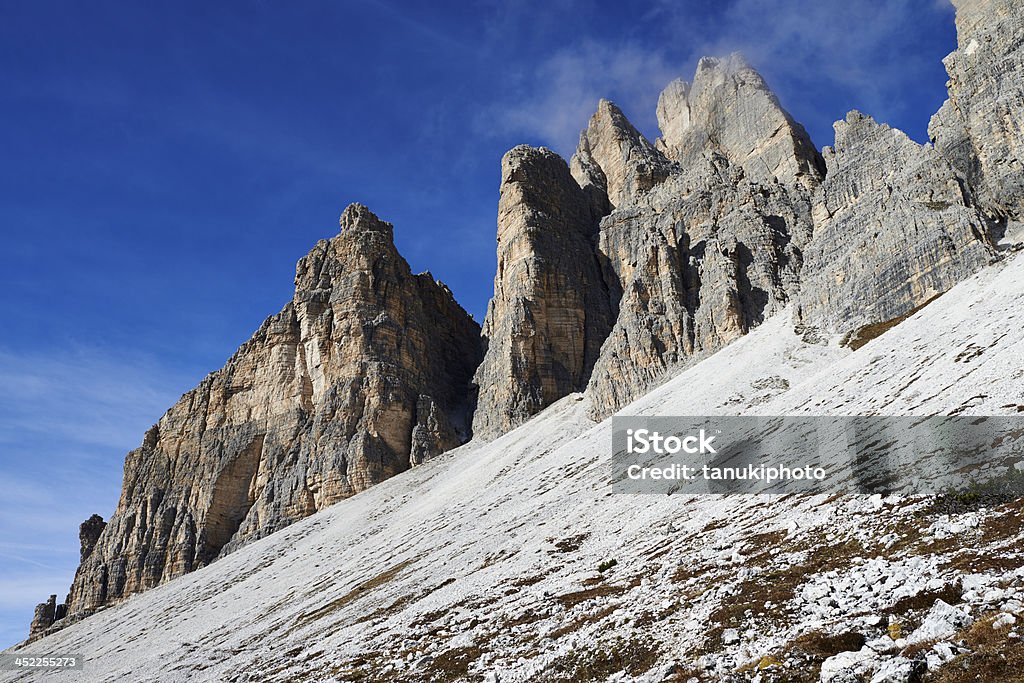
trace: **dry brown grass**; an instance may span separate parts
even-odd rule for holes
[[[941,296],[941,294],[932,297],[924,303],[905,314],[887,321],[870,324],[848,334],[841,343],[853,350],[857,350],[894,327],[908,319]]]
[[[991,627],[995,618],[994,614],[979,620],[956,636],[953,640],[963,639],[971,652],[957,657],[946,664],[928,679],[930,683],[1024,683],[1024,642],[1018,639],[1010,640],[1008,636],[1009,629],[996,630]]]
[[[654,645],[645,640],[620,638],[609,643],[596,645],[571,652],[556,659],[542,672],[534,678],[534,683],[588,683],[596,681],[603,681],[613,674],[623,672],[631,676],[637,676],[650,670],[658,662],[659,654]]]
[[[366,581],[357,585],[345,594],[322,607],[302,615],[297,618],[293,628],[298,628],[321,619],[330,614],[343,608],[367,594],[372,590],[388,583],[392,580],[405,568],[410,565],[411,561],[405,561],[394,566]]]
[[[628,586],[607,584],[604,584],[554,597],[563,607],[569,608],[593,598],[613,596],[621,594],[628,590]]]
[[[719,607],[710,615],[709,622],[719,624],[705,633],[703,652],[714,652],[719,648],[721,635],[726,628],[742,628],[748,619],[761,618],[778,619],[785,616],[773,608],[769,610],[764,607],[765,603],[771,603],[777,606],[787,602],[793,598],[798,587],[804,584],[809,575],[820,573],[848,565],[851,558],[863,554],[864,549],[860,542],[852,539],[833,546],[820,546],[809,550],[806,561],[784,568],[771,569],[741,582],[734,595],[723,600]]]

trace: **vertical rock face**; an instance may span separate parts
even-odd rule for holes
[[[763,184],[747,180],[742,169],[719,157],[696,160],[688,172],[674,176],[626,210],[615,211],[601,223],[599,248],[607,279],[622,291],[616,323],[603,347],[588,388],[595,418],[604,417],[650,389],[669,369],[702,354],[712,352],[738,338],[783,306],[797,289],[801,258],[799,246],[809,240],[811,220],[810,202],[806,193],[774,184]]]
[[[502,161],[502,177],[498,214],[498,268],[483,331],[487,345],[485,357],[475,376],[479,397],[473,425],[474,434],[488,439],[507,431],[564,395],[584,388],[612,320],[610,297],[603,284],[593,243],[597,222],[586,194],[574,180],[565,161],[549,150],[518,146],[506,154]]]
[[[41,636],[55,621],[57,617],[57,610],[56,595],[50,595],[47,601],[36,606],[33,619],[30,625],[29,640],[35,639]]]
[[[854,111],[843,121],[836,124],[835,148],[825,150],[828,173],[820,192],[814,238],[805,253],[799,314],[807,323],[822,325],[840,332],[853,332],[866,325],[886,322],[908,313],[992,261],[994,253],[987,238],[987,221],[975,206],[967,183],[950,164],[932,149],[917,144],[901,132]]]
[[[584,191],[591,193],[595,191],[607,197],[609,210],[629,203],[667,178],[671,170],[671,163],[647,141],[628,120],[618,107],[606,100],[601,100],[587,127],[581,134],[578,147],[570,162],[572,174]],[[597,206],[602,206],[599,198]]]
[[[69,612],[84,613],[205,565],[242,544],[272,532],[465,441],[469,435],[467,395],[470,380],[481,355],[478,325],[455,303],[450,291],[427,274],[414,275],[394,247],[391,227],[362,206],[352,205],[342,214],[340,234],[319,243],[297,264],[294,300],[266,322],[226,364],[181,398],[146,435],[141,447],[127,455],[121,501],[106,527],[95,517],[82,526],[82,561],[69,596]]]
[[[95,514],[80,525],[80,562],[84,562],[94,549],[99,537],[106,525],[101,516]]]
[[[1024,222],[1024,127],[1020,121],[1024,108],[1024,6],[1017,0],[954,0],[957,12],[958,49],[944,60],[949,77],[949,98],[932,120],[929,131],[937,149],[952,162],[978,192],[979,199],[988,213],[996,217]]]
[[[733,164],[742,167],[749,180],[764,182],[778,180],[787,184],[799,184],[812,190],[824,175],[822,161],[804,128],[785,111],[762,77],[737,53],[725,59],[704,58],[700,61],[692,83],[676,80],[662,92],[656,109],[662,135],[656,146],[670,159],[685,167],[709,153],[719,154]]]

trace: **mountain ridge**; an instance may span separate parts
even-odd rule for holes
[[[332,680],[430,681],[442,680],[561,681],[605,666],[602,653],[621,652],[631,680],[653,683],[678,673],[714,681],[732,674],[767,657],[776,656],[804,636],[862,632],[885,639],[890,612],[905,625],[921,619],[919,608],[907,607],[960,580],[974,619],[982,624],[1023,596],[1019,526],[999,525],[1000,509],[946,513],[924,509],[928,501],[857,497],[829,501],[817,496],[767,499],[759,496],[608,496],[609,424],[589,421],[585,396],[571,393],[518,429],[489,443],[473,442],[433,459],[192,573],[115,605],[38,641],[53,650],[88,652],[89,680],[267,681]],[[944,296],[944,305],[927,307],[857,351],[797,334],[784,312],[625,409],[643,415],[702,414],[942,414],[968,405],[967,414],[1013,414],[1024,401],[1024,377],[1012,373],[1024,344],[1017,306],[1024,281],[1024,259],[1017,254],[959,284]],[[731,644],[735,595],[746,609],[757,599],[779,601]],[[758,576],[795,581],[787,593],[767,593]],[[817,677],[823,657],[796,662]],[[965,364],[962,352],[983,347],[986,352]],[[897,664],[901,658],[891,650],[875,658]],[[598,565],[613,559],[617,566],[599,573]],[[1000,563],[986,570],[973,557]],[[0,682],[23,675],[0,671]],[[854,587],[867,580],[882,588]],[[40,673],[17,680],[42,680]]]
[[[995,240],[1022,212],[1014,181],[995,168],[994,154],[972,137],[991,93],[963,85],[968,70],[1019,88],[1022,70],[994,74],[965,60],[980,54],[975,32],[993,38],[986,25],[1020,36],[1020,10],[1000,0],[958,6],[959,51],[950,60],[950,100],[933,120],[935,147],[921,145],[859,113],[837,124],[836,143],[821,156],[757,73],[739,57],[702,60],[691,83],[675,81],[664,90],[657,109],[662,138],[651,144],[611,102],[601,101],[569,163],[544,149],[516,147],[503,159],[495,292],[481,334],[444,286],[427,275],[412,275],[390,239],[392,228],[359,204],[344,210],[339,235],[316,246],[297,266],[295,298],[242,346],[229,363],[188,393],[128,457],[119,508],[98,534],[83,530],[82,563],[65,605],[42,603],[30,634],[35,639],[137,592],[167,582],[470,439],[496,439],[570,394],[585,390],[590,418],[603,419],[686,368],[735,342],[786,309],[796,325],[815,334],[856,336],[866,329],[899,320],[999,258]],[[992,123],[1002,150],[1019,150],[1021,133]],[[1010,38],[998,64],[1016,59],[1019,42]]]

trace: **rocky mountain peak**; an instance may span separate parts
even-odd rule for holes
[[[570,162],[571,174],[585,191],[603,193],[607,198],[609,209],[628,204],[664,180],[670,174],[670,163],[632,124],[618,107],[607,99],[601,99],[598,104],[597,110],[580,136],[578,147]]]
[[[108,523],[94,516],[81,527],[81,561],[66,606],[44,604],[32,629],[36,637],[65,611],[77,617],[206,565],[230,552],[468,440],[471,405],[469,383],[481,357],[480,328],[455,301],[448,289],[428,275],[414,275],[391,241],[392,227],[361,204],[352,204],[340,215],[341,233],[329,240],[322,240],[297,264],[294,297],[279,314],[271,317],[224,365],[179,400],[126,458],[122,498]]]
[[[667,145],[666,140],[678,140],[684,137],[693,124],[691,120],[689,101],[690,85],[687,81],[677,78],[668,84],[659,96],[656,112],[658,124],[663,137],[656,141],[658,149],[665,149]]]
[[[732,163],[743,168],[749,178],[762,182],[796,183],[813,190],[824,175],[823,163],[805,129],[784,110],[764,79],[739,53],[723,58],[705,57],[699,61],[692,84],[676,79],[659,96],[657,115],[662,136],[657,142],[657,148],[667,157],[685,167],[709,153],[721,154]]]
[[[106,523],[100,515],[94,514],[80,525],[80,561],[84,561],[92,552],[102,532],[106,525]]]
[[[551,150],[520,145],[507,152],[503,159],[497,227],[497,271],[492,298],[483,327],[487,351],[473,381],[481,389],[473,422],[474,437],[493,438],[514,427],[568,393],[583,389],[610,326],[610,306],[592,241],[597,229],[597,217],[593,215],[590,199],[573,178],[565,161]]]
[[[344,233],[355,232],[378,232],[393,237],[393,225],[380,219],[365,205],[358,203],[352,203],[345,208],[339,219],[340,231]]]

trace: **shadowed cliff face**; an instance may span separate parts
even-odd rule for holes
[[[227,363],[188,393],[148,432],[142,446],[127,456],[122,496],[114,515],[101,533],[83,528],[83,560],[71,590],[67,609],[73,614],[94,609],[207,564],[249,540],[264,536],[469,439],[467,396],[470,378],[481,357],[479,328],[430,274],[413,275],[392,244],[392,227],[361,206],[352,205],[342,214],[340,235],[320,243],[297,265],[294,298],[279,314],[269,319]]]

